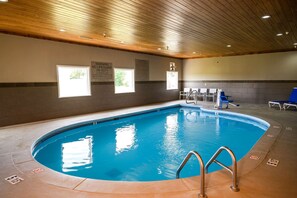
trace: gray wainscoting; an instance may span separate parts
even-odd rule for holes
[[[237,102],[248,103],[264,104],[271,100],[286,100],[288,99],[293,87],[297,87],[297,80],[295,81],[182,81],[182,87],[195,88],[220,88],[224,90],[226,95],[232,96],[232,99]]]
[[[4,126],[43,120],[69,116],[96,112],[101,111],[148,104],[174,100],[178,99],[179,90],[166,90],[166,81],[141,81],[135,83],[135,93],[119,94],[114,94],[114,85],[112,82],[102,83],[92,83],[92,96],[67,98],[58,98],[58,90],[57,83],[0,83],[0,126]]]

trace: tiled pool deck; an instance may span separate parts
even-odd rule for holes
[[[161,107],[162,106],[183,103],[185,101],[176,101],[172,102],[144,106],[71,117],[0,128],[0,198],[35,197],[69,197],[73,198],[80,197],[86,198],[91,197],[179,197],[197,197],[200,190],[200,177],[157,182],[115,182],[80,178],[66,175],[53,171],[43,166],[34,160],[31,155],[31,146],[39,137],[51,131],[64,126],[80,122],[114,116]],[[222,198],[225,197],[255,197],[259,198],[264,197],[297,197],[297,111],[281,111],[274,109],[269,109],[267,105],[259,105],[243,104],[239,107],[232,107],[226,111],[242,113],[255,116],[263,119],[269,122],[271,126],[266,133],[253,148],[238,164],[239,182],[240,192],[233,192],[228,188],[231,184],[231,178],[229,173],[225,171],[220,171],[206,175],[206,193],[209,198],[214,197]],[[12,175],[17,175],[25,180],[14,185],[7,182],[5,178]],[[280,160],[278,167],[274,167],[265,165],[269,158]],[[214,104],[201,101],[198,105],[202,107],[212,109]],[[258,156],[258,160],[250,159],[250,156]],[[34,169],[41,170],[34,173]]]

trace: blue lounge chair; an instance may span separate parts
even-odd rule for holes
[[[297,102],[293,103],[284,103],[283,106],[284,110],[285,110],[291,107],[295,107],[297,110]]]
[[[295,107],[297,110],[297,87],[293,88],[293,89],[292,93],[290,97],[290,101],[289,102],[285,102],[283,105],[284,110],[285,110],[291,107]]]
[[[297,104],[297,87],[294,87],[291,93],[289,100],[284,101],[280,100],[269,101],[268,104],[270,108],[276,105],[277,106],[281,109],[280,110],[282,109],[282,105],[284,106],[283,108],[286,109],[284,108],[289,108],[291,106],[296,106]]]

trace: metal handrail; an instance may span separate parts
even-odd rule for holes
[[[194,103],[192,104],[197,104],[197,96],[196,96],[198,92],[197,90],[191,90],[190,92],[186,97],[186,103],[189,104]],[[196,93],[195,97],[194,95],[195,99],[194,98],[195,102],[188,102],[189,99],[192,94],[193,94]]]
[[[200,155],[195,151],[190,151],[184,159],[177,170],[176,174],[176,178],[179,179],[180,177],[180,172],[186,164],[193,154],[194,155],[195,155],[199,162],[200,166],[200,173],[201,181],[200,194],[198,196],[201,198],[205,198],[207,197],[205,193],[205,173],[204,164],[202,159]]]
[[[219,165],[231,173],[232,177],[232,186],[230,186],[231,190],[235,192],[238,192],[239,190],[237,182],[237,165],[236,158],[234,154],[228,147],[222,146],[222,148],[221,146],[207,163],[205,167],[206,172],[206,174],[211,163],[213,163],[213,162]],[[232,162],[233,170],[228,167],[215,159],[220,155],[220,154],[223,150],[227,151],[231,157],[232,158]]]

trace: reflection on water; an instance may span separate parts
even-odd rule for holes
[[[166,131],[164,138],[164,147],[166,150],[168,155],[174,154],[179,151],[178,145],[179,147],[179,140],[177,139],[178,125],[178,118],[177,114],[173,114],[175,115],[170,115],[166,117],[165,129]]]
[[[76,171],[80,168],[90,168],[92,163],[93,163],[93,153],[92,149],[93,143],[93,136],[87,136],[84,138],[80,138],[79,140],[65,143],[62,144],[62,168],[63,172],[67,172]]]
[[[220,135],[220,130],[221,132],[220,125],[220,118],[218,114],[218,113],[213,112],[211,113],[202,111],[201,110],[200,117],[209,120],[207,121],[212,123],[211,124],[215,126],[214,128],[215,134],[218,138]]]
[[[216,136],[219,137],[220,135],[221,128],[220,127],[220,119],[217,115],[215,118],[216,122],[215,123],[215,127],[216,125],[215,130]]]
[[[116,155],[122,153],[122,152],[131,150],[137,147],[136,142],[136,129],[135,124],[131,124],[133,125],[130,125],[119,128],[116,129]]]
[[[195,111],[184,111],[184,114],[187,121],[193,123],[197,122],[200,115],[199,116],[199,112]]]
[[[161,164],[162,166],[157,167],[158,174],[163,174],[167,177],[170,178],[174,178],[175,173],[180,161],[176,159],[176,156],[180,153],[182,149],[181,147],[181,143],[178,138],[178,114],[176,113],[177,114],[172,114],[167,116],[166,119],[165,128],[164,143],[163,141],[164,146],[165,156],[163,160],[164,160]],[[168,159],[170,159],[170,163],[169,161]]]

